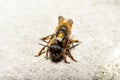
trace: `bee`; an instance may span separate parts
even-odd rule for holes
[[[64,60],[65,63],[71,63],[66,60],[66,56],[67,56],[74,61],[77,62],[77,59],[76,61],[72,55],[71,56],[70,50],[74,48],[79,45],[79,41],[77,40],[72,40],[71,35],[72,26],[73,22],[72,19],[66,19],[62,16],[59,16],[58,19],[58,25],[55,30],[55,32],[51,35],[49,35],[45,37],[44,37],[40,39],[46,43],[48,44],[46,45],[39,43],[39,44],[43,46],[43,47],[38,54],[39,55],[35,55],[35,57],[38,57],[45,52],[42,51],[46,48],[47,48],[46,53],[46,57],[44,58],[49,59],[49,58],[54,62],[61,62],[59,61]],[[74,43],[77,43],[75,46]]]

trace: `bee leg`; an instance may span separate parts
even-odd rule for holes
[[[74,40],[69,39],[70,43],[68,44],[72,44],[72,48],[71,49],[73,48],[73,50],[75,46],[76,47],[73,43],[77,43],[82,41]]]
[[[45,36],[47,37],[40,38],[41,40],[47,43],[46,39],[47,40],[50,39],[50,36]]]
[[[47,50],[45,58],[48,59],[49,59],[48,54],[49,50]]]
[[[74,59],[74,58],[68,50],[68,54],[67,54],[69,58],[76,62],[78,61]]]
[[[39,57],[42,53],[42,51],[46,48],[44,47],[43,47],[38,54],[39,55],[34,55],[34,57]]]
[[[72,43],[76,43],[80,41],[77,40],[72,40]]]
[[[65,57],[64,59],[64,62],[69,64],[71,63],[67,61]]]
[[[48,43],[48,42],[40,38],[43,42]]]
[[[67,61],[65,56],[63,56],[64,60],[64,62],[69,64],[71,63]]]
[[[74,45],[68,48],[70,49],[74,48],[80,44],[75,44],[77,45]]]
[[[44,41],[50,39],[50,36],[53,36],[54,34],[50,35],[49,35],[45,37],[44,37],[40,39]]]
[[[53,35],[49,35],[45,37],[41,38],[41,40],[48,44],[54,36],[56,34],[51,34]],[[47,40],[49,41],[46,41]]]

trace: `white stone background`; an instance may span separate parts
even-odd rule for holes
[[[0,0],[0,80],[120,80],[120,0]],[[56,64],[44,58],[45,54],[42,55],[38,58],[34,58],[34,55],[43,47],[37,44],[40,42],[39,38],[53,33],[57,24],[57,17],[62,14],[64,17],[73,19],[74,22],[71,36],[75,39],[82,41],[82,43],[71,52],[72,54],[78,62],[77,63],[68,58],[67,59],[71,64],[67,64],[62,61]]]

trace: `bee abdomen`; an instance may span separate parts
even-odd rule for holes
[[[58,62],[62,61],[63,57],[62,55],[57,56],[55,55],[50,55],[50,59],[54,62]]]

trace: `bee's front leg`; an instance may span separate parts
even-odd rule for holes
[[[49,35],[45,37],[44,37],[40,39],[44,41],[49,39],[51,39],[49,38],[55,34],[51,34],[53,35]]]
[[[75,60],[73,56],[71,54],[69,50],[67,50],[67,53],[69,54],[67,54],[69,58],[76,62],[78,61],[76,60]]]
[[[48,54],[49,50],[48,48],[46,54],[45,58],[48,59],[49,59]]]

